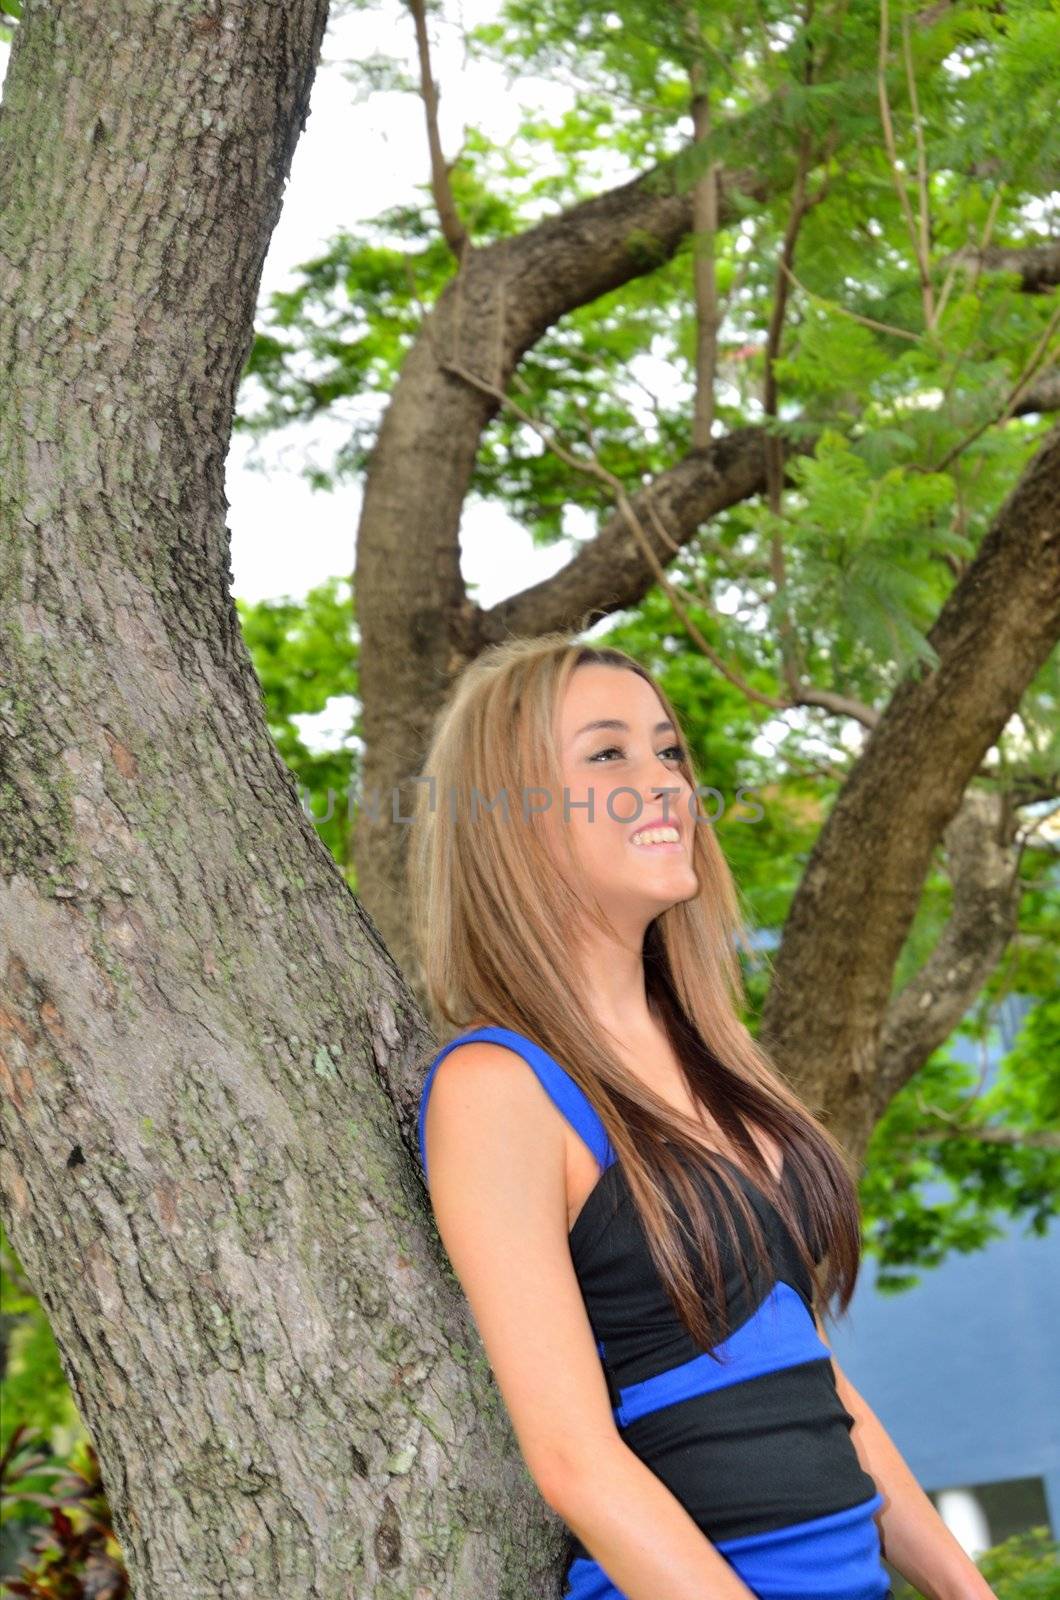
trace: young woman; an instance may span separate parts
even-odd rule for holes
[[[434,1020],[462,1030],[432,1057],[419,1108],[420,1150],[440,1237],[465,1292],[530,1474],[573,1535],[564,1574],[564,1600],[883,1600],[891,1593],[881,1552],[931,1600],[991,1600],[990,1590],[941,1520],[875,1417],[834,1365],[819,1316],[836,1294],[845,1312],[859,1269],[860,1223],[856,1187],[839,1144],[790,1088],[742,1023],[739,897],[703,807],[674,709],[649,674],[626,654],[554,635],[495,646],[464,672],[434,729],[410,839],[411,904]]]

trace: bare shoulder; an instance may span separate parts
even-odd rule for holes
[[[489,1041],[474,1041],[456,1046],[437,1064],[424,1116],[424,1142],[432,1203],[444,1242],[446,1225],[461,1227],[460,1218],[481,1215],[484,1208],[511,1221],[533,1217],[558,1248],[567,1244],[566,1123],[530,1066],[516,1051]]]
[[[617,1437],[605,1380],[568,1246],[565,1120],[530,1067],[518,1053],[488,1041],[474,1041],[452,1049],[436,1067],[424,1124],[431,1202],[440,1237],[467,1298],[528,1467],[545,1498],[556,1508],[584,1462],[595,1460],[603,1440]]]
[[[541,1155],[541,1141],[554,1149],[563,1147],[563,1120],[531,1068],[517,1051],[489,1041],[473,1041],[454,1047],[437,1065],[427,1103],[424,1128],[425,1143],[445,1123],[444,1139],[460,1129],[448,1125],[458,1123],[466,1130],[465,1137],[490,1134],[533,1147]],[[434,1167],[428,1148],[428,1167]]]

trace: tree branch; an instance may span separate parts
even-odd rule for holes
[[[486,634],[495,638],[509,633],[530,636],[550,630],[587,626],[586,619],[632,606],[642,600],[654,580],[653,569],[622,511],[616,509],[594,538],[584,543],[566,566],[550,577],[500,601],[482,616]],[[764,491],[765,464],[763,434],[759,427],[744,427],[712,441],[707,449],[690,453],[629,498],[637,519],[649,524],[648,545],[658,559],[668,561],[674,552],[692,542],[700,526],[718,512]]]
[[[969,782],[1060,635],[1060,427],[1055,427],[1040,445],[927,635],[937,663],[906,672],[853,767],[816,841],[788,915],[760,1025],[763,1042],[795,1078],[807,1099],[835,1117],[839,1134],[859,1148],[879,1113],[880,1033],[888,1016],[895,966],[916,912],[937,843],[960,808]],[[908,1048],[890,1071],[891,1086],[911,1068]],[[951,836],[959,846],[963,824]],[[896,1034],[888,1050],[900,1050]]]
[[[952,913],[932,953],[889,1006],[880,1038],[876,1093],[880,1109],[951,1034],[998,963],[1017,927],[1021,892],[1018,865],[1021,849],[1015,841],[1017,824],[1011,795],[969,788],[942,838],[953,889]]]
[[[508,395],[452,362],[445,367],[468,383],[488,390],[570,468],[604,483],[616,500],[619,510],[607,526],[561,573],[480,614],[479,647],[489,640],[519,632],[537,634],[553,628],[589,626],[589,610],[613,610],[641,598],[653,580],[665,590],[692,640],[713,665],[749,699],[779,712],[796,705],[815,705],[874,727],[878,713],[849,696],[799,683],[794,694],[784,697],[769,695],[753,686],[718,654],[701,633],[662,564],[693,537],[705,517],[758,491],[739,475],[754,471],[754,451],[759,453],[758,466],[764,483],[766,437],[761,429],[745,429],[714,442],[708,451],[694,452],[631,498],[618,478],[595,457],[576,457],[556,436]],[[560,614],[550,608],[576,599],[583,583],[596,596],[588,609]],[[681,503],[681,491],[690,481],[702,491],[713,475],[711,507],[691,500]],[[625,555],[632,599],[624,601],[614,585],[615,569]],[[660,499],[678,512],[678,542],[662,521]],[[724,479],[719,479],[716,463],[727,448],[737,452]],[[606,602],[600,603],[600,579],[612,586]],[[654,537],[645,530],[644,516],[652,523]],[[705,608],[711,608],[708,597],[699,597]],[[711,465],[704,473],[705,459],[710,457]]]
[[[1010,785],[1007,790],[1012,796],[1013,804],[1022,807],[1034,804],[1039,804],[1060,798],[1060,769],[1047,774],[1021,773],[1010,774]],[[996,771],[987,775],[996,779],[998,775]]]
[[[595,455],[585,458],[576,456],[548,429],[503,391],[493,390],[500,404],[538,435],[551,451],[569,468],[604,483],[617,502],[619,517],[641,560],[669,597],[682,622],[698,647],[719,671],[750,699],[776,710],[782,709],[785,703],[758,690],[724,660],[705,639],[666,573],[661,557],[665,554],[667,561],[677,547],[663,526],[655,498],[660,480],[644,490],[638,498],[651,519],[660,548],[646,531],[638,507],[630,497],[620,479],[606,469]],[[448,362],[445,368],[470,383],[482,387],[493,387],[465,369]],[[584,628],[590,620],[585,616],[578,624]],[[532,632],[543,631],[538,624]]]
[[[470,241],[456,206],[451,187],[448,167],[442,150],[438,124],[438,89],[433,79],[424,0],[406,0],[414,21],[420,73],[420,90],[425,110],[431,170],[431,188],[444,238],[459,263],[463,263],[465,251],[470,247]]]
[[[718,222],[717,187],[717,162],[711,161],[693,189],[693,275],[696,318],[695,394],[692,429],[692,444],[695,449],[707,449],[711,440],[714,420],[718,330],[720,322],[715,261]],[[690,71],[691,103],[690,108],[696,143],[709,139],[711,131],[711,113],[709,87],[704,62],[698,53],[693,59]],[[701,50],[700,31],[695,11],[686,13],[686,24],[695,49]]]
[[[698,537],[704,524],[720,512],[766,491],[764,430],[748,426],[711,441],[706,449],[693,451],[629,498],[635,523],[642,530],[643,542],[634,535],[629,517],[620,508],[560,571],[477,614],[477,647],[510,635],[533,636],[550,630],[586,628],[592,619],[638,604],[656,580],[673,590],[665,576],[660,580],[654,561],[664,564]],[[780,711],[796,705],[812,705],[836,715],[851,717],[869,730],[875,727],[881,715],[876,708],[846,694],[799,681],[793,694],[771,697],[758,691],[749,697]],[[516,414],[573,469],[596,477],[614,491],[615,479],[603,469],[571,454],[547,427],[518,407]],[[1028,412],[1060,408],[1060,376],[1044,378],[1024,398]],[[502,391],[459,369],[453,369],[464,379],[489,390],[502,405],[508,400]],[[813,452],[814,441],[786,446],[787,456]],[[984,767],[978,775],[996,778],[998,773]],[[740,680],[719,666],[735,684]]]
[[[980,1143],[1060,1151],[1060,1131],[1001,1127],[986,1125],[956,1125],[951,1127],[923,1128],[916,1130],[909,1136],[918,1141],[932,1143],[942,1140],[967,1139]]]
[[[1060,239],[1049,239],[1038,245],[1014,247],[995,246],[980,250],[972,246],[963,247],[948,257],[950,261],[989,271],[1001,271],[1019,274],[1021,291],[1028,293],[1048,292],[1060,283]]]

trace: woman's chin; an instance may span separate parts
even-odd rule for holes
[[[675,874],[668,882],[660,882],[656,887],[652,898],[656,908],[655,915],[674,905],[683,903],[695,897],[699,891],[699,883],[694,873]]]

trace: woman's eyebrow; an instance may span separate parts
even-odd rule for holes
[[[622,719],[598,719],[585,724],[573,737],[578,738],[587,732],[606,729],[629,732],[629,725]],[[667,731],[676,731],[673,724],[668,718],[657,723],[652,730],[653,734],[657,734]]]

